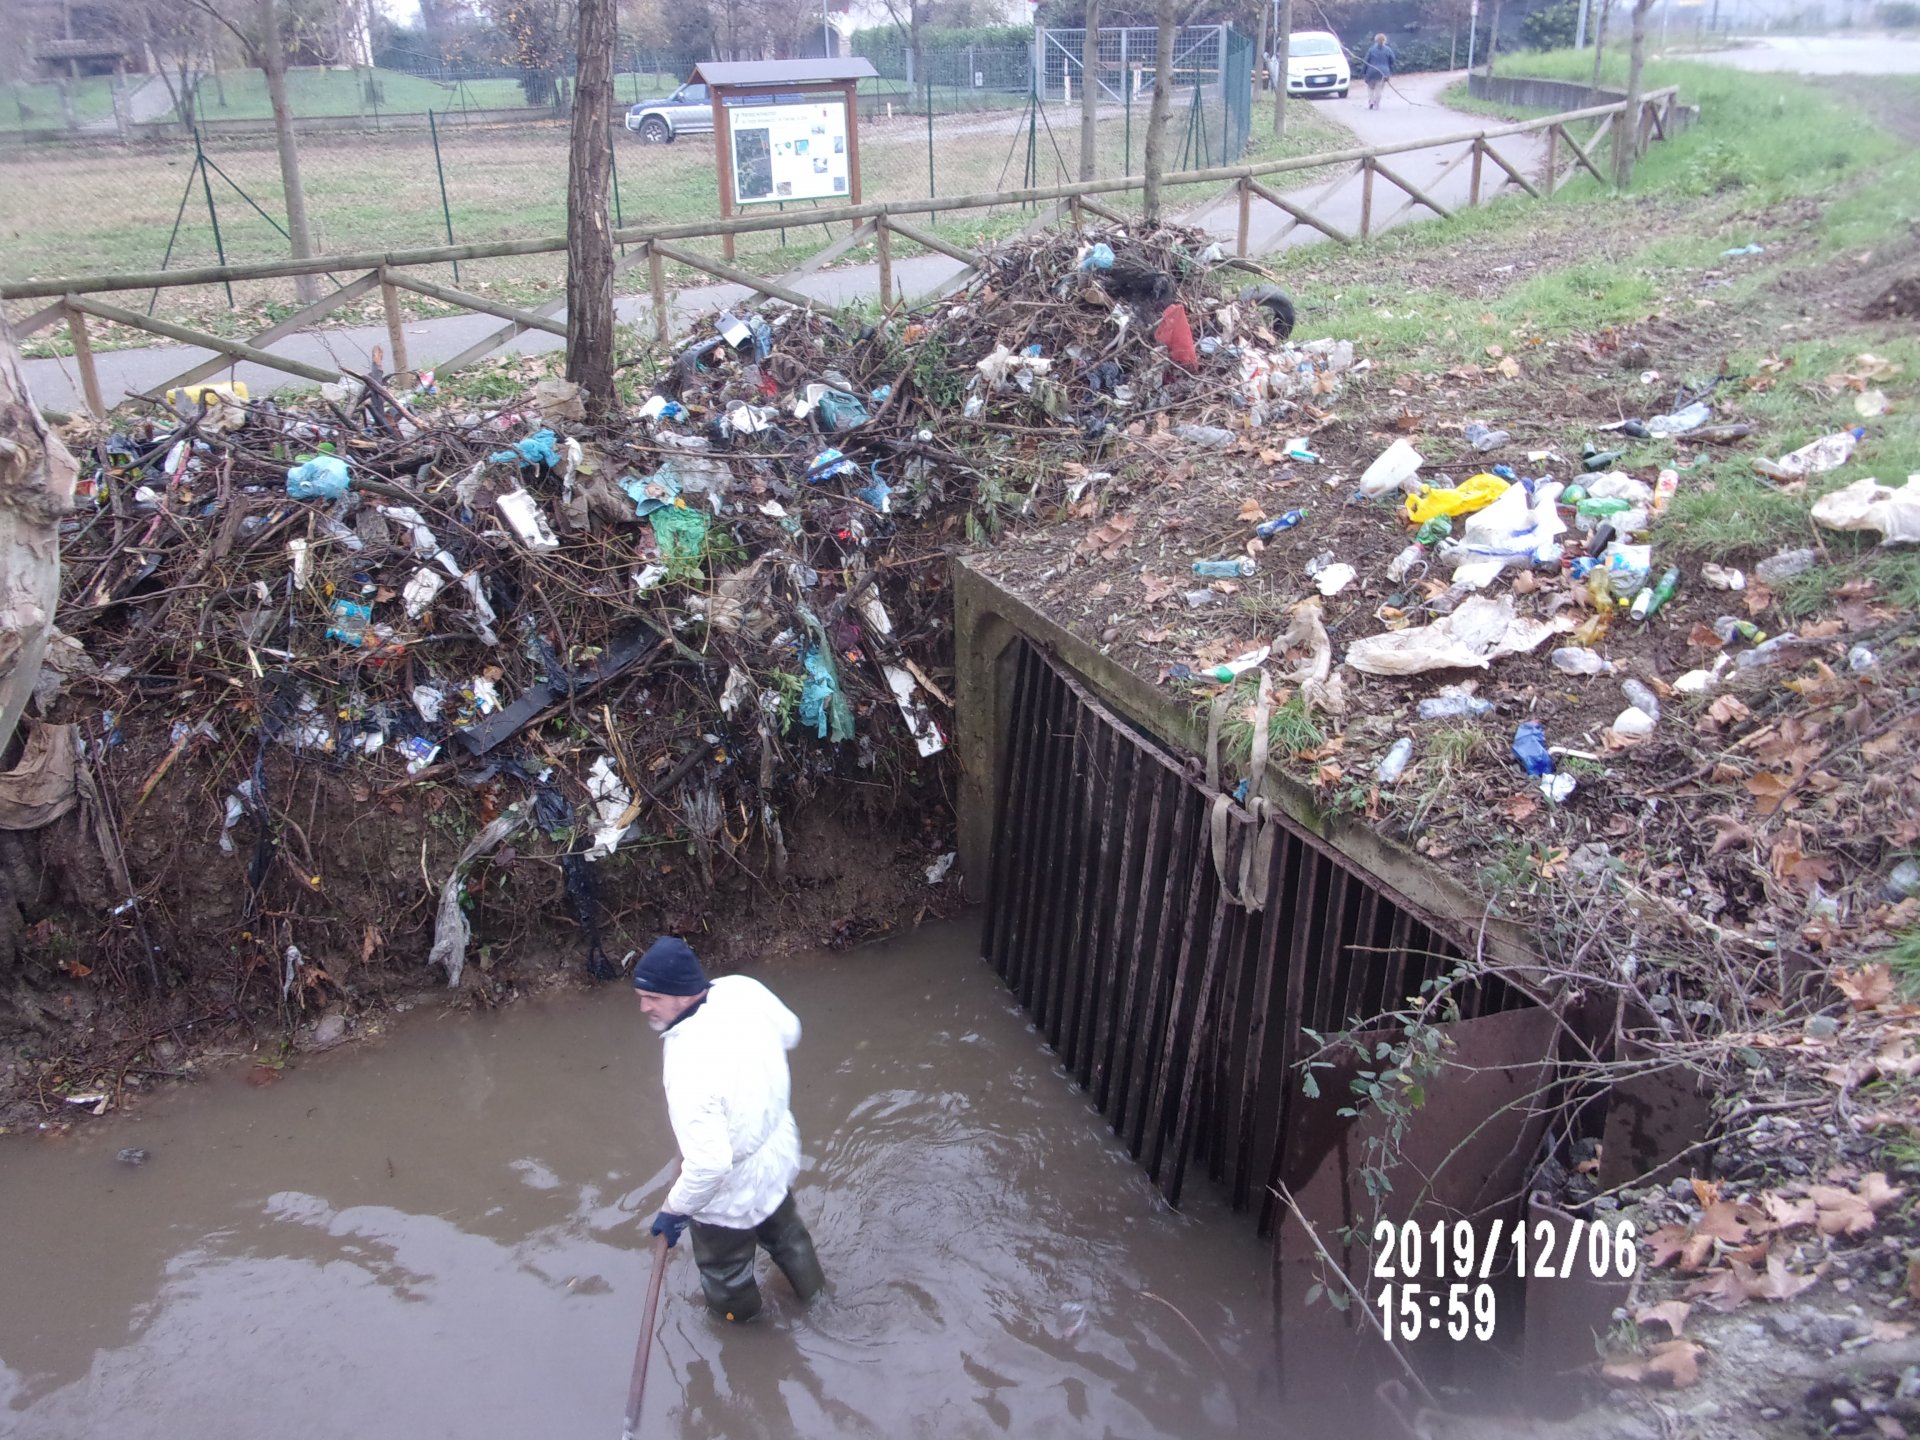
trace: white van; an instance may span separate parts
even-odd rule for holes
[[[1287,91],[1290,96],[1312,97],[1330,95],[1344,99],[1350,92],[1351,74],[1347,57],[1337,37],[1326,31],[1293,32],[1289,37]]]

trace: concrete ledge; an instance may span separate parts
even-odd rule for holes
[[[1023,637],[1069,668],[1098,700],[1175,755],[1205,756],[1206,720],[977,571],[963,555],[954,559],[956,723],[954,749],[960,768],[958,847],[970,897],[983,900],[998,817],[1000,767],[1011,717],[1013,643]],[[1525,928],[1513,921],[1487,915],[1486,899],[1416,853],[1356,819],[1320,813],[1309,788],[1277,772],[1270,776],[1270,790],[1288,817],[1395,893],[1470,955],[1483,947],[1490,957],[1519,966],[1538,963]]]
[[[1625,91],[1604,87],[1594,87],[1583,83],[1522,76],[1491,76],[1476,70],[1468,73],[1468,92],[1472,97],[1496,103],[1560,113],[1601,105],[1619,103],[1627,98]],[[1675,131],[1683,130],[1698,120],[1700,108],[1692,105],[1675,105]]]

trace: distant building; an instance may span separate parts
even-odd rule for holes
[[[145,72],[148,68],[143,46],[126,35],[123,19],[112,7],[61,0],[22,0],[16,11],[20,24],[14,35],[23,42],[31,74],[40,78],[71,78]]]

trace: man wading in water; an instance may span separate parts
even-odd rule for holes
[[[735,975],[709,982],[692,950],[676,937],[661,937],[635,967],[634,985],[649,1026],[663,1036],[663,1079],[670,1121],[683,1158],[681,1172],[650,1229],[673,1246],[688,1227],[707,1304],[716,1315],[738,1323],[757,1316],[763,1303],[754,1275],[756,1245],[764,1245],[803,1302],[823,1290],[825,1282],[809,1235],[789,1190],[799,1168],[800,1138],[789,1106],[790,1080],[786,1054],[802,1035],[799,1021],[762,983]]]

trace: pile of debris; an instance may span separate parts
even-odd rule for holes
[[[227,1014],[263,979],[288,1013],[339,1005],[368,959],[435,962],[460,985],[479,929],[482,967],[538,929],[526,912],[560,907],[511,889],[516,860],[553,862],[591,974],[617,972],[607,860],[652,851],[647,890],[688,889],[659,919],[699,929],[718,883],[781,891],[794,815],[813,797],[851,787],[907,816],[916,884],[940,883],[951,864],[943,757],[950,718],[946,551],[1026,515],[1062,513],[1100,478],[1087,464],[1114,436],[1216,401],[1223,384],[1258,418],[1333,387],[1352,354],[1284,346],[1292,308],[1271,286],[1224,305],[1216,296],[1219,252],[1195,232],[1021,241],[996,253],[966,292],[924,313],[863,321],[780,307],[716,317],[689,347],[625,367],[654,379],[617,424],[590,429],[574,386],[544,378],[511,406],[485,410],[374,370],[284,406],[232,386],[194,386],[134,423],[82,439],[82,499],[64,534],[65,594],[30,733],[78,793],[102,858],[93,883],[65,886],[95,907],[45,918],[21,948],[88,954],[62,967],[116,990],[218,992]],[[847,915],[830,929],[843,942],[884,921]]]

